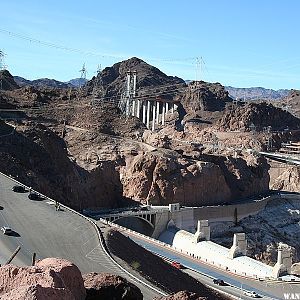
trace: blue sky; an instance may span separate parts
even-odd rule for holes
[[[196,1],[160,0],[144,1],[126,0],[107,1],[95,0],[78,1],[62,0],[41,1],[35,0],[11,0],[1,2],[0,35],[0,49],[6,53],[5,62],[13,75],[19,75],[29,79],[46,77],[64,81],[81,76],[79,71],[85,62],[89,78],[94,76],[99,63],[104,67],[133,56],[139,57],[154,65],[169,75],[175,75],[185,79],[200,79],[240,87],[260,86],[273,89],[288,88],[300,89],[300,56],[299,21],[300,0],[200,0]],[[196,56],[201,61],[196,64]]]

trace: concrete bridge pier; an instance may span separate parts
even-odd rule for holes
[[[154,103],[152,103],[152,131],[154,131],[155,127],[155,121],[156,111],[156,107]]]

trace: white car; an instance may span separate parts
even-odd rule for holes
[[[256,292],[252,291],[246,291],[245,290],[244,295],[254,298],[260,298],[260,297]]]
[[[12,229],[6,226],[5,226],[1,227],[1,229],[2,233],[8,235],[12,233]]]

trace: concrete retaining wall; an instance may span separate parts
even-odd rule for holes
[[[222,206],[211,206],[205,207],[193,208],[194,212],[194,224],[195,226],[198,220],[209,220],[209,222],[224,221],[235,221],[235,208],[237,211],[237,219],[238,221],[250,215],[254,215],[258,213],[265,208],[266,205],[273,200],[281,197],[278,195],[273,195],[262,199],[258,201],[246,203],[232,205]]]

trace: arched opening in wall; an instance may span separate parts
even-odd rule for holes
[[[152,236],[154,229],[153,225],[146,220],[139,217],[129,216],[131,217],[123,217],[118,219],[112,222],[127,228],[143,234],[148,236]]]

